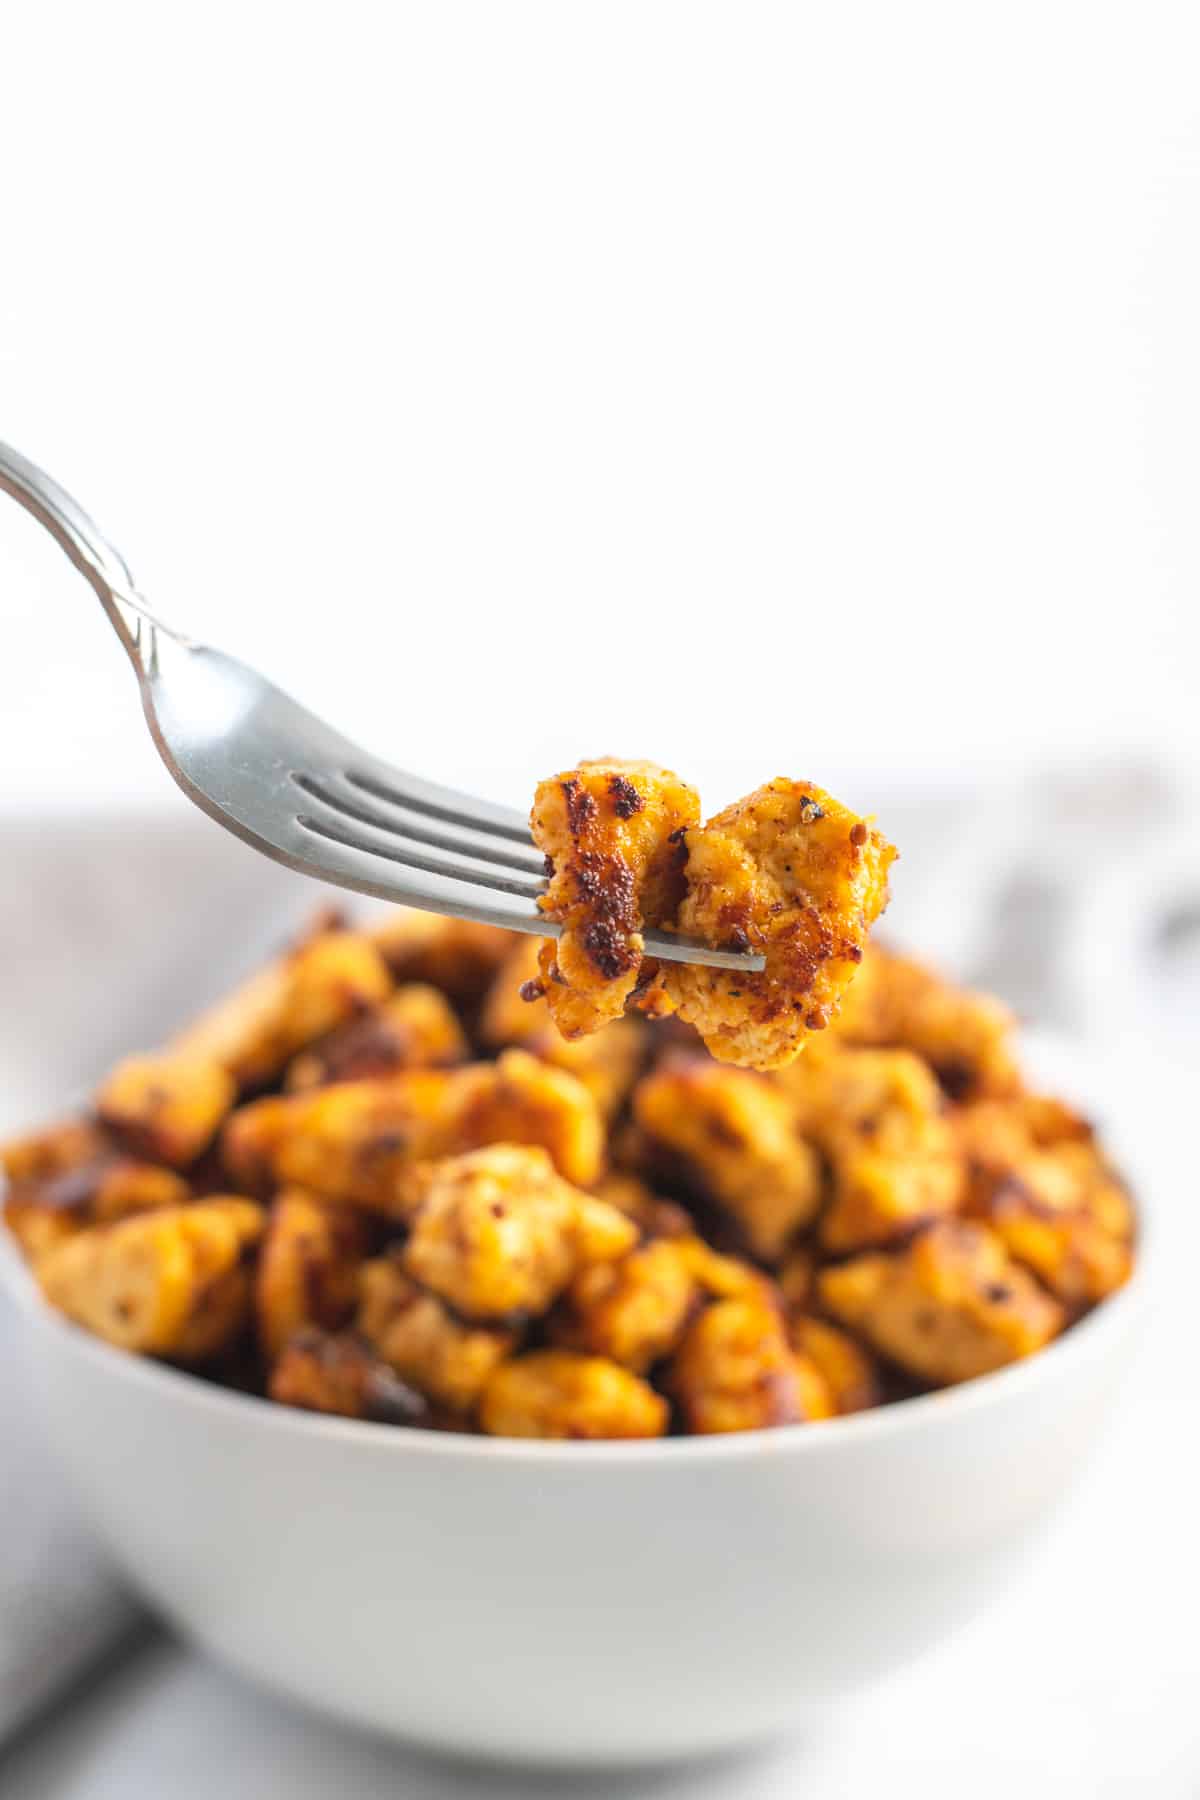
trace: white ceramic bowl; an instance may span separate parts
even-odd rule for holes
[[[240,1396],[108,1348],[47,1312],[21,1277],[34,1373],[48,1429],[113,1557],[146,1597],[217,1658],[283,1693],[387,1733],[461,1755],[576,1764],[666,1759],[731,1747],[788,1730],[901,1664],[975,1614],[1008,1577],[1085,1463],[1128,1359],[1129,1338],[1146,1290],[1148,1231],[1134,1282],[1043,1354],[976,1383],[843,1420],[744,1436],[634,1444],[545,1444],[425,1434],[310,1415]]]

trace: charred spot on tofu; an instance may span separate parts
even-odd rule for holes
[[[311,1411],[402,1426],[421,1426],[433,1423],[428,1403],[370,1351],[370,1347],[351,1333],[331,1334],[312,1327],[293,1336],[271,1368],[268,1390],[271,1399],[280,1404]]]
[[[92,1225],[112,1222],[135,1213],[186,1203],[191,1196],[188,1184],[178,1173],[144,1161],[132,1159],[104,1149],[90,1161],[38,1181],[17,1182],[5,1196],[3,1217],[31,1263],[48,1250]]]
[[[791,1063],[809,1034],[828,1026],[862,959],[868,931],[886,903],[888,870],[897,853],[878,832],[819,788],[778,777],[687,835],[687,891],[677,914],[678,929],[713,946],[765,954],[763,973],[734,972],[697,965],[671,964],[662,971],[662,981],[681,1018],[695,1026],[714,1058],[763,1070]]]
[[[359,1273],[368,1242],[364,1219],[346,1207],[318,1199],[302,1190],[289,1189],[276,1196],[269,1209],[256,1272],[255,1301],[259,1337],[268,1361],[278,1356],[289,1339],[308,1326],[335,1331],[351,1318],[357,1301]]]
[[[487,1381],[480,1406],[480,1422],[485,1433],[498,1436],[574,1440],[636,1439],[664,1436],[669,1422],[668,1404],[646,1381],[607,1358],[551,1349],[531,1352],[500,1365]]]
[[[557,941],[543,944],[540,954],[540,990],[563,1037],[573,1040],[622,1015],[638,980],[644,951],[643,928],[672,921],[682,895],[683,832],[699,820],[698,795],[672,772],[650,763],[604,759],[583,763],[538,785],[531,814],[533,840],[548,858],[549,886],[538,905],[562,929]]]
[[[470,1059],[470,1045],[457,1016],[443,992],[426,984],[409,982],[375,1008],[344,1025],[292,1060],[286,1071],[284,1084],[286,1091],[303,1091],[337,1082],[389,1075],[411,1068],[437,1068],[457,1065]]]
[[[231,1075],[216,1061],[204,1057],[167,1054],[127,1058],[115,1068],[95,1098],[98,1118],[123,1142],[140,1154],[177,1167],[188,1167],[206,1150],[236,1099],[237,1087]]]
[[[949,1219],[922,1231],[899,1253],[869,1253],[823,1270],[817,1287],[822,1305],[834,1318],[867,1339],[876,1350],[919,1379],[940,1387],[982,1375],[1037,1351],[1058,1334],[1066,1320],[1063,1308],[1010,1256],[1000,1236],[981,1224]]]

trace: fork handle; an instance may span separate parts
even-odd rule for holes
[[[47,474],[6,443],[0,442],[0,488],[33,516],[50,533],[93,588],[140,677],[146,672],[142,654],[146,623],[177,636],[152,615],[141,600],[127,564],[77,502]]]

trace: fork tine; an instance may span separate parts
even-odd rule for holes
[[[363,757],[347,767],[345,777],[349,783],[376,799],[474,830],[491,833],[524,845],[531,841],[528,817],[517,810],[428,781],[375,760]]]
[[[694,936],[652,928],[643,933],[645,953],[664,961],[695,964],[747,973],[761,972],[767,966],[763,953],[730,951],[712,947]]]
[[[354,826],[329,808],[329,816],[319,817],[310,812],[297,814],[297,822],[303,830],[355,850],[371,854],[412,869],[535,901],[544,890],[544,882],[530,876],[507,872],[495,864],[480,861],[448,851],[435,855],[424,847],[405,840],[392,829],[382,831],[369,824]]]
[[[303,793],[348,820],[417,843],[508,868],[544,882],[544,857],[527,837],[525,845],[485,832],[430,824],[430,815],[405,810],[395,802],[374,798],[359,784],[351,784],[347,776],[330,773],[321,775],[293,772],[290,779]]]
[[[525,934],[552,937],[560,935],[561,925],[544,917],[533,903],[518,895],[480,887],[465,878],[432,874],[382,858],[364,844],[314,832],[293,816],[287,829],[271,840],[237,828],[258,849],[311,878],[385,901],[458,918],[467,918]]]
[[[335,823],[300,814],[295,822],[301,830],[353,853],[356,858],[377,856],[452,885],[435,892],[420,884],[407,891],[394,882],[380,883],[364,880],[359,868],[344,869],[322,857],[321,876],[355,889],[457,916],[477,918],[521,932],[551,938],[561,936],[562,924],[547,918],[535,907],[512,903],[536,899],[544,886],[504,876],[498,870],[474,873],[465,858],[433,857],[420,850],[402,849],[394,838],[388,844],[367,841]],[[644,931],[645,953],[666,961],[703,964],[748,973],[764,968],[764,956],[713,948],[695,937],[652,929]],[[481,886],[494,891],[495,899],[480,890]]]

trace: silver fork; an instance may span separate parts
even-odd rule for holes
[[[266,855],[313,878],[383,899],[544,936],[558,936],[560,927],[536,909],[546,885],[544,862],[522,813],[403,772],[365,753],[246,665],[167,626],[146,606],[123,559],[66,491],[20,454],[0,442],[0,486],[47,529],[95,590],[137,673],[147,723],[161,758],[184,793],[211,818]],[[647,930],[646,951],[662,959],[750,971],[763,969],[763,957],[716,949],[683,935]]]

